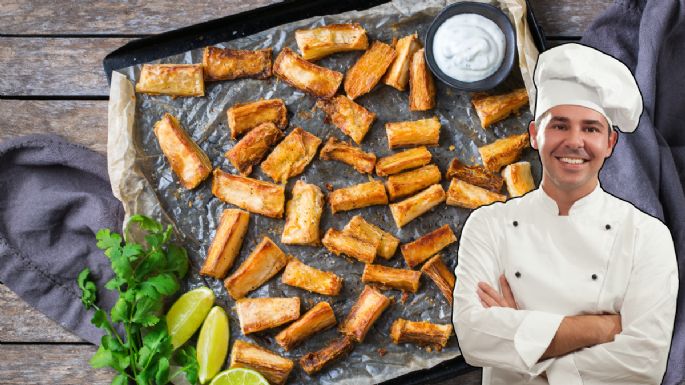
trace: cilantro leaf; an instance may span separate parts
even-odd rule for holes
[[[90,271],[87,267],[79,273],[77,280],[78,285],[82,292],[81,300],[84,305],[85,309],[90,309],[96,301],[97,288],[94,282],[88,279]]]
[[[184,372],[188,381],[193,384],[197,384],[199,380],[198,374],[199,370],[199,365],[197,360],[196,349],[191,345],[185,345],[176,351],[176,353],[174,356],[174,361],[181,367],[178,371]]]
[[[187,272],[188,268],[188,258],[187,253],[185,249],[174,245],[167,245],[167,259],[168,257],[167,269],[171,272],[175,273],[181,278],[185,276]]]

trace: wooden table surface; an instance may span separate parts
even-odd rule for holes
[[[237,0],[158,0],[118,2],[102,0],[84,1],[4,0],[0,10],[0,140],[35,133],[56,133],[101,153],[106,153],[108,85],[102,67],[102,60],[106,54],[131,40],[271,4],[278,0],[253,0],[249,2]],[[111,381],[112,371],[91,369],[87,362],[96,349],[29,306],[0,282],[0,384],[106,384]],[[579,39],[592,20],[611,4],[611,0],[529,0],[551,46]],[[480,384],[480,369],[439,384]]]

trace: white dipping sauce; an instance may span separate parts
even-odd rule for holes
[[[446,75],[463,82],[473,82],[484,79],[493,74],[502,64],[505,53],[505,36],[501,29],[491,20],[478,14],[459,14],[448,19],[439,26],[434,36],[433,49],[434,57],[437,65]]]

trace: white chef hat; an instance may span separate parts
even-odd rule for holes
[[[550,49],[540,54],[536,66],[533,79],[537,89],[535,111],[534,115],[536,120],[549,109],[555,106],[564,104],[577,105],[593,109],[605,116],[610,126],[616,126],[621,132],[633,132],[636,128],[643,109],[642,98],[634,78],[629,69],[621,62],[613,57],[592,48],[577,43],[568,43]]]

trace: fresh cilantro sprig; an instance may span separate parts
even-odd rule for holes
[[[105,284],[106,289],[119,292],[119,298],[108,314],[96,305],[97,287],[89,278],[90,271],[86,268],[79,275],[77,281],[82,293],[82,302],[86,309],[95,309],[91,322],[106,333],[102,338],[100,346],[90,362],[94,368],[111,367],[119,373],[112,381],[112,385],[124,385],[132,381],[139,385],[159,385],[168,383],[171,378],[184,371],[189,382],[196,384],[198,368],[195,349],[191,346],[183,347],[174,353],[162,309],[163,299],[178,292],[180,279],[184,277],[188,269],[188,257],[185,249],[169,243],[172,232],[171,226],[164,227],[153,219],[140,215],[131,216],[125,231],[126,239],[108,229],[100,229],[96,235],[98,248],[102,249],[109,260],[115,276]],[[134,224],[145,233],[143,245],[129,241],[131,228]],[[174,373],[169,373],[172,360],[181,368]],[[124,333],[120,333],[115,324],[122,325]]]

